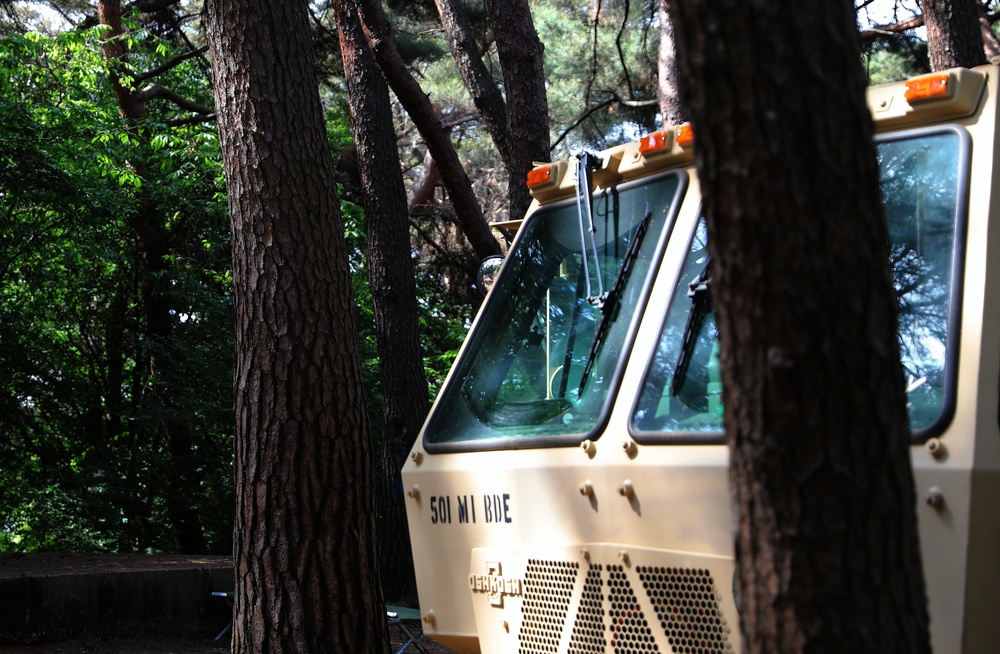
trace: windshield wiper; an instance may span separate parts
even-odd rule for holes
[[[688,284],[688,295],[691,299],[691,306],[688,320],[683,333],[681,348],[675,367],[672,382],[671,394],[678,397],[686,380],[687,374],[703,323],[711,308],[711,257],[708,258],[700,274]]]
[[[591,204],[591,198],[594,169],[601,165],[601,160],[596,155],[586,152],[577,155],[577,204],[583,269],[586,280],[587,296],[587,301],[600,308],[606,299],[603,288],[603,283],[595,235],[596,230],[593,220],[593,214]],[[597,279],[598,295],[593,295],[589,267],[589,260],[592,251]],[[591,249],[588,251],[585,233],[589,231]]]
[[[600,306],[602,312],[601,317],[597,325],[578,389],[578,394],[582,392],[598,353],[602,347],[604,339],[610,325],[619,312],[621,294],[630,275],[634,262],[638,257],[642,242],[651,222],[652,214],[647,205],[646,213],[636,228],[633,238],[625,252],[616,277],[604,301]]]

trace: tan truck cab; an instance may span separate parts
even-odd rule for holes
[[[527,180],[535,199],[402,472],[425,634],[460,653],[513,654],[709,653],[741,651],[734,585],[733,537],[714,317],[705,292],[706,238],[693,154],[697,138],[682,124],[606,151],[537,167]],[[1000,639],[1000,199],[996,152],[998,67],[933,74],[869,90],[901,317],[900,346],[907,382],[921,545],[930,606],[933,647],[938,652],[994,652]]]

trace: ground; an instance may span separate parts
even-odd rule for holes
[[[229,651],[229,640],[225,639],[224,644],[212,641],[185,641],[164,637],[135,639],[102,639],[90,640],[82,639],[52,643],[42,643],[34,645],[0,646],[0,653],[5,654],[221,654]],[[451,654],[451,651],[433,642],[421,641],[421,645],[431,654]],[[393,633],[393,654],[401,644],[398,635]],[[416,648],[411,646],[406,654],[418,654]]]
[[[214,642],[210,640],[197,642],[179,640],[166,637],[127,639],[83,639],[30,645],[0,646],[0,651],[4,654],[172,654],[193,654],[220,653],[228,651],[228,640],[223,644]]]
[[[53,553],[49,554],[0,554],[0,577],[46,576],[55,574],[113,572],[135,569],[167,569],[177,566],[189,567],[193,566],[218,565],[221,557],[162,555],[157,556]],[[0,654],[218,654],[229,651],[229,637],[216,642],[210,638],[203,640],[185,640],[164,636],[148,636],[137,638],[82,638],[64,641],[17,645],[0,645]],[[429,654],[451,654],[450,650],[430,641],[420,641]],[[401,644],[399,629],[390,627],[394,653]],[[407,623],[407,627],[416,632],[419,628],[419,623]],[[417,654],[417,649],[411,646],[406,654]]]
[[[82,639],[52,643],[42,643],[34,645],[0,646],[0,653],[5,654],[221,654],[230,650],[228,638],[222,643],[211,641],[185,641],[165,637],[136,639],[100,639],[90,640]],[[431,654],[452,654],[451,651],[433,642],[421,641],[421,645]],[[394,654],[401,644],[397,633],[392,633],[393,652]],[[416,648],[411,646],[406,654],[418,654]]]

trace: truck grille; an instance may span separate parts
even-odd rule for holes
[[[721,606],[722,597],[710,570],[702,568],[615,564],[585,563],[586,574],[578,595],[574,595],[581,564],[570,561],[528,559],[524,584],[524,596],[518,654],[555,654],[563,650],[571,654],[731,654],[733,650],[729,628]]]

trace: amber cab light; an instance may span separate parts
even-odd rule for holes
[[[653,152],[657,152],[663,150],[668,143],[666,131],[653,132],[643,137],[639,146],[639,152],[644,155]]]
[[[916,77],[906,81],[904,97],[909,102],[938,98],[949,94],[949,74],[939,74]]]
[[[543,185],[549,182],[551,178],[552,168],[551,164],[541,167],[535,168],[527,173],[527,179],[526,183],[529,188],[532,188]]]
[[[690,123],[685,123],[676,127],[676,135],[675,139],[678,145],[685,147],[691,145],[694,141],[694,134]]]

